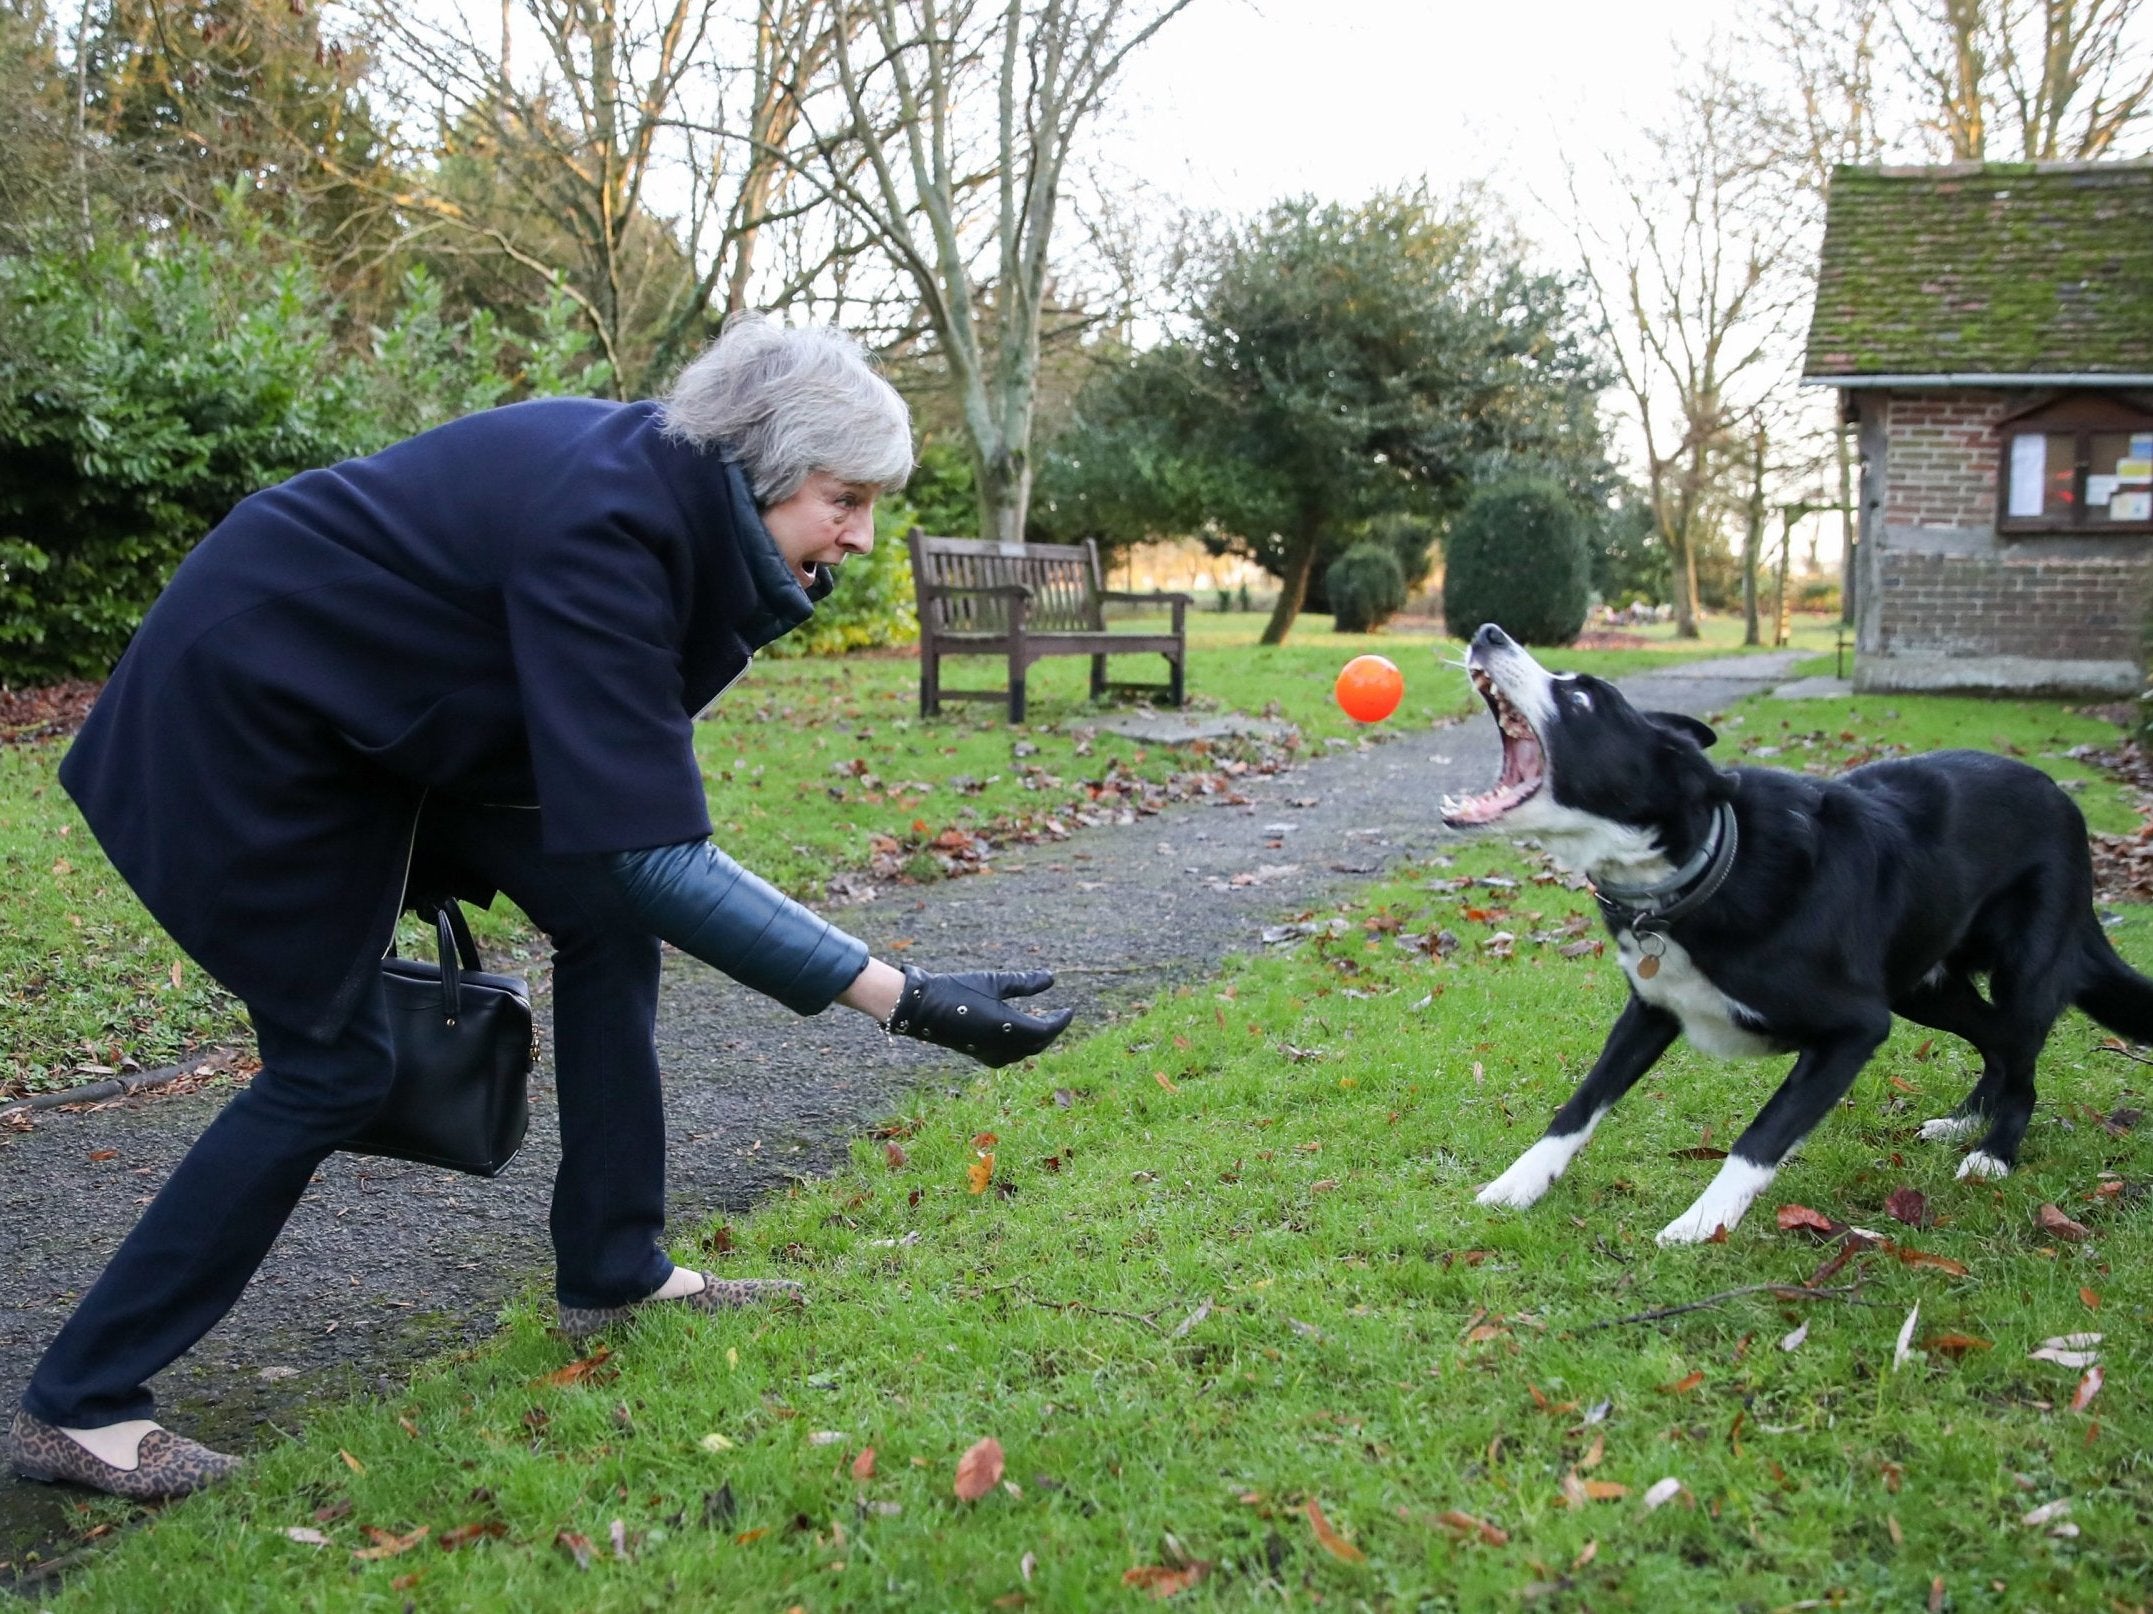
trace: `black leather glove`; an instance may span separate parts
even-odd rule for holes
[[[963,1052],[991,1067],[1003,1066],[1044,1050],[1073,1019],[1073,1009],[1042,1016],[1011,1006],[1005,999],[1035,995],[1053,985],[1054,976],[1048,971],[984,971],[931,974],[906,965],[904,990],[884,1030]]]

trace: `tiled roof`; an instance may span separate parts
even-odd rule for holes
[[[1831,186],[1804,371],[1814,379],[1943,374],[2153,374],[2153,162],[1960,165],[1919,169],[1838,169]]]

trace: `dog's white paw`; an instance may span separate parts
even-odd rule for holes
[[[1710,1241],[1722,1227],[1732,1232],[1747,1210],[1776,1174],[1776,1167],[1761,1166],[1730,1155],[1713,1180],[1690,1208],[1658,1233],[1656,1241],[1663,1246],[1695,1244]]]
[[[1582,1136],[1567,1138],[1543,1136],[1503,1173],[1483,1188],[1476,1197],[1477,1204],[1523,1209],[1537,1202],[1560,1176],[1584,1140]]]
[[[2000,1178],[2009,1174],[2010,1165],[1980,1149],[1967,1154],[1956,1173],[1958,1180]]]
[[[1929,1120],[1921,1125],[1917,1135],[1923,1141],[1951,1143],[1962,1140],[1979,1129],[1981,1123],[1979,1117],[1954,1115]]]
[[[1698,1244],[1710,1241],[1726,1223],[1718,1214],[1701,1213],[1696,1206],[1669,1224],[1656,1235],[1656,1243],[1663,1247]]]
[[[1526,1170],[1527,1161],[1522,1159],[1476,1194],[1476,1203],[1483,1206],[1523,1209],[1532,1205],[1542,1197],[1555,1179],[1552,1175],[1538,1169]]]

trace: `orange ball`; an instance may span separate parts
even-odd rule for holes
[[[1335,698],[1343,711],[1358,722],[1375,724],[1390,716],[1400,704],[1404,691],[1404,680],[1398,668],[1384,656],[1368,654],[1355,657],[1347,663],[1338,676],[1334,689]]]

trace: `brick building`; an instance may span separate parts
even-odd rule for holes
[[[1843,420],[1856,428],[1861,460],[1858,538],[1847,572],[1856,628],[1856,688],[2128,693],[2142,686],[2153,583],[2153,162],[1839,169],[1831,186],[1804,380],[1838,388]]]

